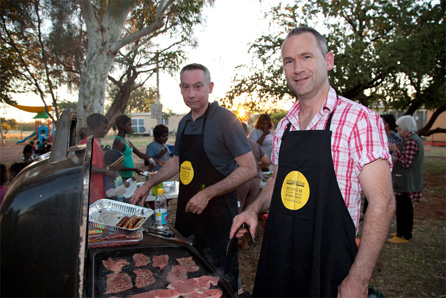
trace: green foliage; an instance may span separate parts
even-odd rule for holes
[[[0,118],[0,120],[2,127],[3,132],[6,133],[10,130],[13,130],[18,128],[19,127],[19,123],[14,119],[8,119]]]
[[[77,103],[72,101],[64,100],[59,100],[57,104],[58,105],[58,109],[59,113],[61,113],[66,109],[73,109],[75,110],[77,106]]]
[[[444,24],[444,8],[439,2],[417,1],[410,0],[388,1],[352,0],[354,1],[311,0],[306,2],[298,1],[293,5],[278,5],[266,14],[265,18],[270,21],[270,30],[251,44],[250,51],[254,57],[251,66],[242,65],[233,80],[232,88],[221,100],[226,107],[232,107],[239,97],[247,96],[249,101],[246,105],[254,109],[262,108],[265,104],[294,99],[294,95],[286,84],[282,69],[280,54],[280,47],[288,31],[298,26],[307,26],[314,27],[326,36],[329,48],[335,54],[335,66],[330,76],[332,86],[342,95],[368,106],[377,105],[382,102],[388,107],[407,110],[410,114],[423,105],[428,108],[437,108],[445,104],[444,94],[446,94],[445,80],[446,74],[445,60],[446,56],[446,28]],[[250,73],[245,76],[238,73]]]

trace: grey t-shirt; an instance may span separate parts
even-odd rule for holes
[[[226,176],[236,169],[237,165],[234,158],[251,151],[247,138],[241,125],[237,117],[231,112],[219,106],[217,102],[214,102],[210,105],[204,131],[204,149],[210,161],[219,172]],[[204,114],[193,121],[190,112],[183,117],[178,126],[177,134],[173,154],[179,156],[181,145],[181,135],[187,122],[185,134],[201,134],[204,118]]]

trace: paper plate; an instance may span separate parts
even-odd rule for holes
[[[123,195],[124,198],[130,198],[132,197],[134,193],[137,188],[137,182],[130,178],[125,181],[130,182],[130,186],[126,188],[126,192]]]

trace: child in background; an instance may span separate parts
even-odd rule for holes
[[[22,161],[25,162],[30,162],[34,160],[34,156],[33,149],[32,145],[28,144],[24,147],[22,154],[23,152],[23,157]]]
[[[105,162],[109,170],[115,172],[115,179],[113,180],[108,176],[104,174],[104,186],[105,192],[108,198],[116,200],[122,202],[124,202],[123,194],[126,192],[126,188],[130,186],[130,182],[122,181],[122,177],[120,176],[118,171],[122,168],[123,161],[124,157],[120,151],[116,150],[109,150],[105,152],[104,157]]]
[[[160,124],[155,126],[153,130],[154,136],[154,141],[149,144],[146,149],[146,154],[153,157],[156,163],[156,167],[152,170],[157,171],[169,160],[170,152],[166,144],[168,137],[168,127],[162,124]],[[150,166],[147,171],[151,171]],[[146,167],[149,165],[145,163]]]
[[[0,174],[1,178],[0,185],[0,205],[1,205],[6,194],[8,187],[9,186],[4,185],[8,180],[7,171],[6,167],[4,164],[0,164]]]

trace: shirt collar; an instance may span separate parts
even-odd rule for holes
[[[335,108],[337,104],[338,97],[336,91],[330,85],[330,88],[327,97],[321,110],[322,111],[326,109],[327,109],[330,114]],[[291,107],[286,116],[289,121],[295,128],[299,127],[298,122],[298,116],[301,108],[299,100],[297,100],[295,104]]]

